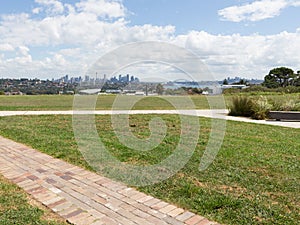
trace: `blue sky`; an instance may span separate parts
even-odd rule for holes
[[[300,0],[197,0],[70,0],[13,0],[7,1],[1,0],[0,17],[0,77],[33,77],[46,78],[59,77],[65,75],[76,76],[86,74],[91,65],[103,55],[124,44],[143,41],[163,41],[190,50],[200,57],[217,79],[221,79],[230,76],[241,76],[247,78],[262,78],[272,67],[283,66],[290,67],[296,71],[300,69],[300,43],[300,20],[296,18],[300,13]],[[168,67],[161,68],[161,75],[157,68],[153,71],[157,77],[168,73]],[[130,68],[138,76],[143,70]],[[169,79],[175,78],[170,71]]]
[[[141,25],[147,23],[164,26],[167,25],[172,25],[176,26],[176,34],[183,34],[193,30],[203,30],[215,34],[230,34],[234,33],[247,34],[255,33],[266,34],[272,34],[284,31],[294,31],[299,27],[299,23],[294,22],[296,15],[300,13],[299,8],[291,7],[283,10],[282,14],[277,17],[257,22],[244,21],[239,23],[221,20],[218,14],[218,10],[235,5],[242,5],[247,2],[251,2],[252,1],[216,0],[205,1],[197,0],[149,0],[125,0],[124,4],[133,14],[129,16],[129,18],[132,24]]]

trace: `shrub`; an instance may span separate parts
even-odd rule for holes
[[[258,99],[252,100],[252,106],[251,104],[252,113],[251,118],[260,120],[268,118],[267,117],[269,112],[272,108],[272,105],[268,103],[268,101],[266,97],[264,96],[260,96]]]
[[[250,117],[252,114],[252,101],[249,97],[245,96],[237,96],[232,98],[232,103],[229,108],[229,115],[234,116],[241,116]]]
[[[260,119],[258,120],[266,119],[270,110],[281,111],[300,111],[300,100],[296,99],[289,99],[287,100],[283,98],[281,99],[274,99],[270,98],[268,102],[268,98],[264,96],[260,96],[259,98],[252,96],[251,97],[247,96],[237,96],[232,99],[232,103],[229,107],[229,115],[234,116],[239,116],[250,117],[254,119]]]
[[[283,99],[274,99],[270,98],[269,101],[272,106],[272,110],[276,111],[280,111],[282,107],[282,106],[284,103]]]
[[[296,104],[294,100],[291,99],[287,101],[282,104],[279,110],[280,111],[292,111],[295,107]]]
[[[279,111],[300,111],[300,100],[296,99],[293,99],[290,98],[286,99],[270,99],[271,104],[272,106],[272,110]]]
[[[296,102],[298,103],[295,103],[295,105],[293,109],[291,110],[294,111],[300,111],[300,102]]]
[[[254,95],[258,93],[266,94],[287,93],[299,93],[300,91],[300,86],[290,86],[274,88],[268,88],[264,86],[260,85],[253,85],[248,88],[242,89],[239,91],[242,93],[250,93],[254,94]]]
[[[223,94],[231,95],[232,94],[237,94],[241,92],[241,89],[233,88],[227,88],[229,89],[224,89],[223,92]]]
[[[272,108],[272,105],[268,103],[268,101],[266,97],[261,96],[258,98],[253,98],[246,96],[237,96],[232,99],[232,103],[229,108],[229,115],[234,116],[239,116],[250,117],[254,119],[266,119],[269,112]]]
[[[265,93],[263,92],[268,92],[271,90],[261,85],[253,85],[249,87],[241,90],[243,91],[241,92],[250,92],[255,94],[256,93],[260,92]]]
[[[300,87],[292,86],[286,86],[288,87],[284,87],[283,90],[284,93],[299,93],[300,89]]]

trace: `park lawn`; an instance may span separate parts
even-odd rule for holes
[[[23,110],[27,111],[34,110],[32,111],[43,110],[73,110],[74,95],[42,95],[8,96],[0,96],[0,111],[19,111]],[[168,100],[172,100],[178,102],[183,102],[181,109],[194,109],[184,104],[186,96],[161,96],[164,98],[151,96],[145,97],[141,99],[141,96],[120,96],[124,102],[133,99],[137,101],[133,108],[138,110],[162,110],[175,109]],[[222,96],[211,96],[195,95],[189,96],[194,103],[196,109],[213,109],[226,108],[222,102],[223,98],[227,106],[231,104],[232,98],[238,95],[244,95],[258,97],[258,93],[241,93],[239,94],[230,94]],[[300,100],[300,94],[260,93],[267,97],[270,103],[281,104],[290,100]],[[116,98],[116,95],[99,95],[97,101],[96,106],[96,110],[111,110]],[[124,109],[123,107],[117,106],[113,109]]]
[[[138,188],[139,190],[199,214],[217,222],[227,224],[297,224],[300,220],[300,130],[296,129],[273,126],[228,121],[226,133],[223,143],[217,157],[209,168],[201,173],[198,169],[200,160],[208,141],[210,129],[210,119],[200,118],[201,130],[198,144],[192,157],[185,167],[176,174],[163,182],[149,186]],[[53,156],[87,169],[93,170],[86,162],[77,147],[72,128],[72,116],[24,116],[4,117],[0,118],[0,134],[4,136],[25,144]],[[103,142],[113,155],[121,161],[134,164],[154,164],[171,154],[178,141],[180,132],[180,120],[178,115],[161,115],[168,126],[168,133],[159,147],[147,152],[136,152],[122,145],[114,134],[110,121],[110,116],[96,116],[96,125],[100,136]],[[131,129],[137,136],[144,137],[149,136],[148,121],[155,115],[131,115],[130,119]]]
[[[70,95],[34,95],[30,96],[29,95],[25,96],[0,96],[0,111],[10,111],[31,110],[35,111],[40,110],[72,110],[73,104],[74,96]],[[162,110],[167,109],[173,109],[174,107],[169,103],[165,100],[159,97],[154,97],[150,96],[142,98],[142,100],[140,96],[120,96],[124,102],[128,99],[133,99],[137,101],[133,109],[145,110],[152,109],[158,109]],[[96,109],[99,110],[108,110],[112,108],[116,95],[100,95],[97,100]],[[205,96],[200,95],[196,96],[190,96],[195,105],[196,109],[208,109],[209,105],[207,100]],[[187,97],[181,96],[162,96],[167,99],[173,99],[177,102]],[[183,106],[182,108],[186,109],[190,109],[190,107]],[[117,106],[113,109],[124,109]]]
[[[2,111],[7,110],[5,111],[12,110],[10,111],[19,110],[70,110],[72,109],[73,99],[74,96],[70,95],[27,95],[21,96],[15,95],[17,96],[0,96],[0,110]]]
[[[11,225],[15,224],[22,225],[28,224],[51,225],[62,225],[67,224],[64,219],[59,217],[48,209],[29,197],[23,190],[0,175],[0,224]]]

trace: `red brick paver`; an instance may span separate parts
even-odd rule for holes
[[[130,224],[134,225],[141,224],[145,225],[150,224],[217,224],[195,214],[147,195],[127,186],[70,164],[37,151],[33,149],[0,136],[0,172],[7,178],[22,188],[36,199],[71,223],[80,225],[99,224]]]

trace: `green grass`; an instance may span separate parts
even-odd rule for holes
[[[71,110],[72,108],[73,100],[73,96],[65,95],[66,96],[60,95],[37,95],[31,96],[27,95],[29,96],[0,96],[0,110],[55,110]]]
[[[31,199],[29,199],[28,195],[20,188],[10,182],[1,175],[0,176],[0,224],[7,225],[11,225],[15,224],[22,225],[36,224],[37,225],[56,225],[60,224],[61,225],[66,224],[63,219],[53,215],[52,214],[49,209],[44,209],[42,206],[38,207],[30,204]]]
[[[0,111],[9,110],[72,110],[73,104],[74,96],[70,95],[45,95],[23,96],[0,96]],[[121,96],[122,100],[125,102],[132,99],[137,101],[133,109],[147,110],[160,109],[171,109],[175,108],[167,101],[169,100],[178,101],[183,100],[182,109],[190,109],[189,106],[184,105],[186,96],[163,96],[166,100],[161,99],[160,97],[146,97],[141,100],[139,96]],[[207,97],[202,95],[195,95],[193,96],[189,96],[195,105],[196,109],[224,108],[220,96],[211,96]],[[275,104],[280,104],[289,100],[300,101],[300,94],[280,94],[276,93],[271,95],[267,93],[262,93],[262,95],[267,97],[270,103]],[[107,110],[111,109],[116,97],[115,95],[107,95],[105,96],[99,96],[97,101],[96,108],[98,110]],[[224,98],[227,105],[230,105],[234,96],[240,95],[249,96],[255,93],[241,93],[239,94],[229,95],[224,95]],[[207,99],[212,100],[210,106]],[[114,109],[122,109],[122,107],[117,107]]]
[[[13,110],[11,111],[22,110],[72,110],[73,104],[74,96],[68,95],[34,95],[32,96],[0,96],[0,110],[4,111]],[[123,102],[127,102],[131,100],[137,101],[133,108],[134,109],[146,110],[151,109],[160,109],[162,110],[175,108],[167,101],[172,100],[178,102],[182,102],[180,109],[190,109],[191,107],[185,104],[186,102],[185,100],[188,96],[163,96],[164,99],[157,97],[152,97],[150,96],[142,98],[142,100],[140,96],[118,96],[121,97]],[[107,110],[111,109],[116,97],[115,95],[107,95],[103,96],[98,96],[96,107],[97,110]],[[196,109],[207,109],[210,107],[206,96],[199,95],[197,96],[190,96],[191,100],[194,102]],[[207,97],[211,99],[213,103],[211,107],[216,108],[224,108],[219,102],[219,97]],[[122,109],[124,108],[119,106],[113,109]]]
[[[280,127],[228,121],[225,139],[217,157],[211,166],[203,172],[198,171],[199,163],[208,140],[210,129],[210,119],[200,118],[201,130],[199,141],[194,154],[185,167],[171,178],[158,184],[139,188],[139,190],[197,213],[215,221],[226,224],[297,224],[300,220],[300,148],[299,129],[284,128]],[[72,118],[68,116],[18,116],[0,118],[0,134],[11,139],[24,143],[50,155],[91,170],[93,170],[84,160],[76,145],[72,130]],[[121,161],[133,164],[154,164],[171,154],[178,141],[180,130],[179,116],[173,115],[162,115],[168,126],[168,133],[161,145],[149,152],[136,152],[122,145],[114,133],[110,123],[110,116],[96,116],[97,129],[102,140],[113,155]],[[153,115],[133,115],[130,120],[131,128],[135,135],[142,137],[149,135],[148,122]]]

